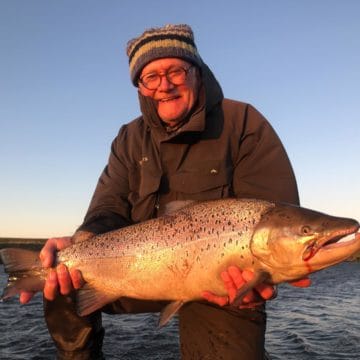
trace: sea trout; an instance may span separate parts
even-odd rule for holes
[[[231,265],[251,269],[255,275],[253,281],[239,291],[238,300],[247,291],[261,282],[276,284],[297,279],[345,260],[360,250],[360,233],[348,241],[338,242],[342,238],[359,230],[359,224],[356,220],[331,216],[297,206],[252,199],[224,199],[191,204],[163,216],[93,237],[87,241],[77,243],[59,252],[57,256],[57,263],[63,263],[69,268],[76,268],[82,272],[85,284],[77,293],[77,310],[80,315],[86,315],[121,297],[149,300],[168,300],[172,302],[163,313],[162,326],[186,302],[200,300],[202,291],[206,290],[219,295],[227,295],[220,274]],[[1,259],[10,278],[1,299],[9,298],[22,290],[42,291],[48,270],[42,268],[37,252],[17,249],[4,249],[0,251]]]

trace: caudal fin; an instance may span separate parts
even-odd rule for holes
[[[43,290],[46,271],[42,267],[39,259],[38,252],[15,248],[0,249],[0,257],[4,265],[4,269],[8,276],[8,283],[4,290],[0,300],[5,300],[23,291],[35,292]]]

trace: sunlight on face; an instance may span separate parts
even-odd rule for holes
[[[178,58],[163,58],[151,62],[144,67],[140,75],[140,78],[153,73],[158,74],[164,74],[171,68],[175,66],[189,69],[184,83],[180,85],[175,85],[168,81],[166,76],[162,76],[160,84],[156,90],[149,90],[139,81],[139,91],[144,96],[150,97],[156,101],[157,111],[160,118],[168,125],[173,126],[182,121],[189,113],[192,109],[196,101],[198,96],[200,80],[198,71],[196,69],[192,64]]]

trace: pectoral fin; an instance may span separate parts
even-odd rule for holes
[[[259,271],[254,273],[254,275],[253,279],[248,282],[240,288],[238,290],[235,298],[232,304],[230,304],[238,308],[241,304],[243,298],[247,292],[255,288],[257,285],[262,283],[268,279],[268,275],[267,273],[262,271]]]
[[[161,312],[159,321],[158,326],[158,327],[162,327],[166,325],[170,320],[178,311],[183,305],[184,303],[184,301],[180,300],[178,301],[176,301],[172,302],[165,307]]]

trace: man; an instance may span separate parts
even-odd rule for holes
[[[138,90],[142,115],[122,128],[113,142],[108,163],[101,175],[83,223],[72,238],[49,239],[41,253],[44,266],[51,266],[55,252],[77,241],[85,241],[94,235],[161,215],[167,203],[176,200],[207,200],[231,197],[250,197],[298,204],[299,200],[294,175],[282,144],[268,122],[250,105],[223,98],[222,91],[214,76],[198,54],[191,28],[186,25],[168,25],[145,31],[142,35],[128,43],[127,52],[129,59],[131,79]],[[240,309],[231,306],[235,291],[251,278],[251,272],[232,267],[221,275],[230,296],[222,297],[204,291],[204,296],[209,302],[195,302],[183,307],[179,312],[181,352],[183,359],[264,359],[265,314],[263,305],[250,305],[259,302],[259,293],[264,300],[274,296],[272,287],[260,285],[246,296]],[[79,288],[82,284],[81,274],[73,268],[70,274],[64,265],[59,265],[57,270],[51,271],[44,288],[45,302],[45,316],[51,334],[57,346],[59,359],[87,359],[100,357],[103,334],[100,312],[82,319],[76,315],[70,296],[57,296],[58,291],[63,295],[68,295],[73,288]],[[121,299],[115,303],[108,306],[103,311],[114,312],[133,312],[156,311],[160,309],[159,303]],[[29,301],[31,294],[22,293],[21,302]]]

